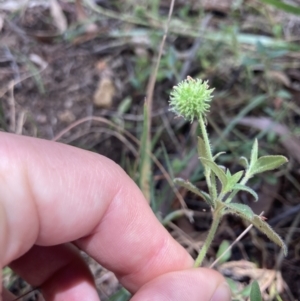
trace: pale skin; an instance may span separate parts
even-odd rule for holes
[[[230,294],[223,277],[214,270],[201,268],[193,269],[193,258],[173,239],[156,218],[136,185],[117,164],[100,155],[58,143],[4,133],[0,133],[0,261],[1,267],[8,265],[34,287],[39,287],[47,301],[94,301],[99,300],[91,273],[80,256],[78,248],[84,251],[108,269],[114,272],[122,284],[133,294],[132,301],[146,301],[150,300],[165,301],[200,301],[230,301]],[[2,287],[2,301],[9,301],[16,298]]]

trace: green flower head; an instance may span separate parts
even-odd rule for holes
[[[194,79],[188,76],[187,79],[182,81],[178,85],[174,87],[170,94],[170,100],[169,102],[170,106],[170,110],[178,115],[183,117],[188,120],[193,121],[195,117],[198,118],[202,115],[205,116],[209,110],[210,106],[210,102],[213,96],[211,94],[214,89],[209,89],[207,82],[200,79]]]

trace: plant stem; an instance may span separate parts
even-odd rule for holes
[[[220,208],[213,212],[213,221],[210,229],[206,239],[195,261],[194,266],[194,267],[198,267],[201,266],[203,260],[209,248],[216,233],[216,231],[220,222],[222,214],[220,213],[221,209],[222,208]]]
[[[209,168],[207,167],[205,167],[205,174],[206,180],[211,198],[213,201],[217,198],[216,183],[215,175],[212,173],[211,173]],[[199,117],[199,123],[205,147],[207,154],[209,160],[213,161],[212,152],[211,153],[211,148],[204,120],[202,114],[200,114]]]
[[[212,160],[212,156],[211,149],[208,136],[206,129],[205,123],[203,118],[202,114],[199,114],[199,123],[201,131],[203,138],[203,140],[205,144],[208,157],[208,159]]]

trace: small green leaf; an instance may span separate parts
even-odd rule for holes
[[[198,188],[188,181],[186,181],[181,178],[175,178],[174,181],[175,184],[185,188],[186,189],[199,196],[211,206],[214,208],[215,207],[214,203],[211,199],[209,195],[205,192],[198,189]]]
[[[233,186],[237,184],[243,175],[244,171],[240,171],[231,176],[230,181],[229,181],[231,186],[233,187]]]
[[[250,301],[262,301],[262,298],[260,288],[258,282],[255,280],[254,280],[251,286],[250,299]]]
[[[198,143],[197,148],[199,157],[203,157],[204,158],[209,159],[209,152],[206,148],[204,141],[201,137],[198,137]]]
[[[130,299],[131,295],[125,288],[122,288],[114,294],[109,298],[109,301],[128,301]]]
[[[227,249],[230,247],[230,243],[226,240],[223,240],[219,247],[218,251],[217,252],[216,256],[218,259],[218,263],[221,264],[229,260],[231,256],[231,249]],[[222,257],[222,255],[223,253],[225,254]],[[224,252],[227,251],[225,253]]]
[[[241,158],[240,156],[239,163],[239,164],[245,168],[246,169],[248,169],[249,165],[249,163],[247,159],[248,158],[246,158],[242,156]]]
[[[225,279],[230,288],[230,289],[234,295],[238,294],[240,290],[240,284],[237,282],[231,279],[232,278],[225,277]]]
[[[227,184],[223,192],[224,193],[226,193],[233,190],[234,188],[234,187],[241,178],[244,172],[242,171],[240,171],[231,176],[231,175],[228,169],[226,174],[227,178]]]
[[[242,176],[244,172],[245,171],[240,171],[236,173],[232,176],[232,180],[230,180],[236,184],[237,183],[238,183]]]
[[[139,186],[145,197],[150,204],[151,194],[151,188],[152,170],[151,165],[152,163],[150,155],[151,153],[151,142],[148,138],[149,128],[148,119],[149,121],[149,110],[148,105],[146,102],[144,105],[144,118],[142,134],[141,138],[140,151],[139,149],[140,154],[139,171],[140,169],[139,176]]]
[[[207,166],[214,172],[221,182],[222,184],[222,188],[224,189],[226,187],[227,183],[227,177],[224,171],[214,162],[205,158],[201,157],[200,158],[201,162],[206,166]]]
[[[220,155],[225,154],[227,153],[225,152],[221,152],[217,153],[217,154],[213,156],[213,161],[215,161]]]
[[[251,153],[250,166],[253,166],[257,160],[258,156],[258,142],[256,138],[255,140],[252,147]]]
[[[241,296],[244,297],[248,298],[250,296],[251,288],[251,284],[248,285],[241,290],[240,293]]]
[[[240,190],[245,191],[251,194],[255,199],[255,201],[258,201],[258,196],[256,192],[254,190],[247,186],[240,184],[236,184],[233,188],[233,190]]]
[[[132,106],[132,98],[129,96],[127,97],[121,101],[121,102],[118,106],[118,110],[117,108],[118,114],[120,114],[121,115],[127,112]]]
[[[243,204],[235,203],[230,203],[225,205],[227,209],[229,209],[228,213],[236,214],[242,217],[246,218],[246,219],[251,221],[253,219],[254,215],[253,211],[252,210],[249,206]]]
[[[276,155],[274,156],[265,156],[261,157],[251,166],[250,171],[251,175],[258,174],[256,173],[261,173],[266,171],[273,170],[277,168],[288,161],[286,157],[280,155]]]

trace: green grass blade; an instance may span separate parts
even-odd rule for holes
[[[165,147],[164,143],[162,141],[161,146],[161,147],[163,154],[165,162],[166,162],[167,170],[171,178],[173,179],[175,178],[171,162],[170,161],[169,156]]]
[[[151,142],[149,138],[148,140],[148,130],[149,132],[148,125],[148,120],[149,116],[147,103],[145,103],[144,106],[144,115],[143,128],[141,140],[140,154],[139,177],[139,186],[145,197],[148,201],[150,204],[151,192],[151,183],[150,185],[151,177],[151,156],[150,158],[151,150]]]
[[[235,118],[233,118],[231,122],[230,122],[216,142],[215,142],[213,146],[215,147],[221,143],[234,128],[239,121],[250,112],[265,101],[267,100],[267,95],[263,94],[252,99],[247,106],[242,109]]]
[[[294,6],[289,4],[282,1],[276,0],[261,0],[261,2],[271,5],[282,11],[284,11],[292,14],[299,15],[300,15],[300,7],[298,6]]]

